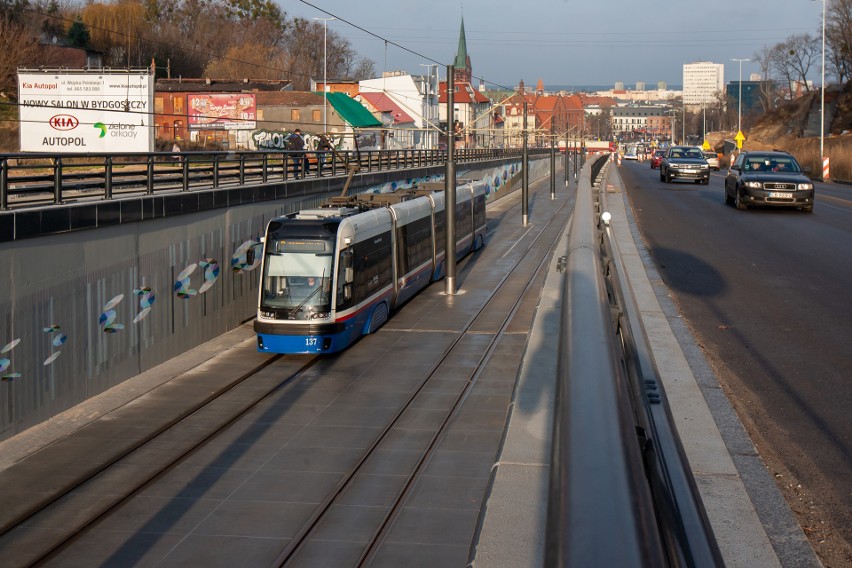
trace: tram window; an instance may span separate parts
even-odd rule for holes
[[[397,260],[400,274],[406,274],[409,270],[410,264],[409,235],[410,225],[404,225],[397,228],[398,252],[398,256]]]

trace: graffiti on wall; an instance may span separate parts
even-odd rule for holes
[[[287,138],[293,133],[288,131],[270,130],[260,129],[252,132],[251,136],[254,144],[258,150],[275,150],[282,151],[288,149],[288,145]],[[302,136],[305,141],[305,150],[314,151],[319,147],[320,141],[320,136],[315,134],[307,133],[302,133]],[[341,149],[343,144],[343,134],[330,134],[326,137],[335,149]]]
[[[211,258],[204,258],[183,268],[173,284],[173,291],[178,298],[189,300],[210,290],[218,282],[221,270],[219,261]],[[245,273],[256,269],[260,264],[262,254],[259,249],[262,245],[258,239],[251,239],[239,244],[231,258],[231,268],[234,273]],[[119,321],[118,307],[125,298],[125,294],[118,294],[103,305],[97,323],[102,332],[108,334],[115,334],[125,330],[125,324]],[[51,347],[51,352],[41,365],[48,366],[58,359],[61,353],[60,349],[70,339],[62,330],[61,324],[52,323],[42,329],[43,334],[48,336]],[[22,378],[22,374],[14,371],[12,352],[22,341],[19,337],[5,344],[0,351],[0,381],[7,382]],[[138,297],[138,310],[132,320],[132,324],[140,324],[151,312],[156,302],[156,292],[151,287],[142,286],[132,290],[133,297]],[[197,288],[193,287],[193,275],[198,268],[202,269],[202,280]]]

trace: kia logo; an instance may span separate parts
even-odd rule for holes
[[[79,120],[75,117],[71,115],[56,115],[51,117],[49,121],[50,126],[55,130],[66,131],[75,129],[79,124]]]

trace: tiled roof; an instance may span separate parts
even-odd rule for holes
[[[489,98],[472,87],[470,83],[455,82],[454,103],[459,104],[486,103],[490,102]],[[446,81],[441,81],[439,88],[439,104],[446,104],[447,100]]]
[[[369,93],[359,93],[360,97],[365,100],[379,112],[384,113],[389,113],[393,119],[393,124],[413,123],[414,119],[409,115],[391,98],[387,94],[380,92],[371,92]]]

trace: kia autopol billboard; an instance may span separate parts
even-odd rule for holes
[[[22,152],[65,153],[130,153],[153,151],[153,76],[148,70],[97,72],[85,71],[51,70],[47,71],[18,71],[18,82],[20,125],[20,148]]]

